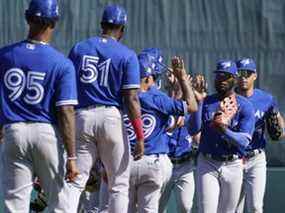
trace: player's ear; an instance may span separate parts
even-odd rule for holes
[[[150,76],[146,77],[145,82],[147,85],[149,82],[149,77]]]
[[[257,78],[257,73],[254,73],[253,75],[253,79],[256,80]]]

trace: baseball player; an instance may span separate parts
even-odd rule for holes
[[[199,155],[197,161],[197,189],[199,206],[199,212],[202,213],[206,212],[229,213],[235,212],[241,190],[243,170],[242,161],[241,157],[244,155],[244,151],[246,147],[250,142],[254,127],[254,114],[252,105],[243,97],[235,94],[234,89],[235,83],[235,79],[237,75],[237,68],[235,62],[228,60],[222,60],[217,63],[217,68],[215,72],[215,86],[217,93],[206,97],[202,105],[200,105],[198,113],[193,113],[193,121],[192,128],[197,129],[201,131],[201,135],[199,147]]]
[[[239,204],[237,211],[238,212],[242,213],[244,209],[244,200],[246,200],[247,208],[248,212],[261,213],[263,212],[263,200],[265,191],[266,179],[266,160],[265,151],[266,139],[264,134],[266,127],[270,125],[268,118],[272,110],[277,111],[277,124],[284,130],[284,122],[278,109],[276,100],[272,95],[262,90],[254,88],[254,83],[257,78],[256,65],[253,59],[249,58],[245,58],[237,61],[238,73],[238,85],[237,92],[248,99],[254,107],[255,114],[255,128],[251,143],[249,145],[246,149],[246,152],[244,160],[244,172],[243,189]],[[280,139],[284,133],[282,129],[282,135],[281,133],[278,139]],[[268,130],[269,134],[270,130]]]
[[[135,149],[135,160],[139,159],[143,155],[144,149],[142,122],[140,116],[140,105],[137,96],[137,90],[140,86],[138,58],[134,52],[119,42],[123,35],[125,26],[127,22],[127,14],[124,8],[118,5],[107,5],[104,10],[101,22],[102,34],[77,43],[72,49],[69,55],[75,66],[76,70],[78,89],[78,96],[79,104],[77,108],[76,122],[77,136],[77,151],[78,159],[77,161],[81,175],[73,185],[72,194],[74,201],[71,203],[76,206],[72,209],[76,210],[79,200],[80,195],[88,179],[90,170],[97,157],[101,159],[107,174],[109,193],[109,199],[108,212],[127,212],[128,204],[129,174],[129,161],[130,157],[129,144],[124,131],[121,110],[125,108],[135,130],[135,134],[138,142]]]
[[[173,69],[174,74],[178,79],[182,89],[185,101],[172,99],[157,89],[155,82],[162,71],[155,69],[157,63],[162,63],[157,61],[157,57],[152,57],[153,50],[157,50],[156,52],[160,52],[157,49],[149,49],[143,51],[139,56],[141,79],[141,89],[139,95],[141,105],[145,142],[145,152],[143,158],[137,161],[132,161],[131,165],[130,188],[130,197],[129,212],[158,212],[158,208],[159,200],[164,179],[165,166],[172,168],[172,166],[167,154],[169,152],[168,139],[166,133],[166,129],[168,125],[168,120],[170,115],[182,115],[197,110],[197,104],[191,87],[187,79],[187,75],[181,60],[178,57],[173,59],[174,68]],[[133,129],[130,124],[129,120],[126,116],[125,121],[132,150],[135,146],[136,142],[134,135]],[[178,68],[176,62],[181,67]]]
[[[195,188],[193,171],[194,167],[194,160],[196,156],[197,147],[197,143],[193,143],[191,134],[191,128],[189,124],[190,115],[185,115],[187,116],[177,118],[177,127],[172,131],[168,133],[169,137],[169,145],[170,149],[169,156],[173,165],[172,176],[165,189],[161,196],[160,201],[159,212],[166,212],[166,208],[172,191],[174,192],[178,209],[178,212],[185,213],[191,212],[192,207]],[[181,88],[177,85],[177,81],[173,77],[170,73],[169,78],[170,91],[169,92],[174,98],[178,99],[182,98]],[[201,92],[203,94],[206,90],[206,86],[204,77],[202,75],[198,75],[193,78],[195,79],[199,79],[199,84],[197,81],[193,82],[192,86],[204,85]],[[198,102],[203,100],[196,98]]]
[[[192,140],[188,130],[187,124],[189,123],[190,114],[182,118],[184,125],[180,127],[175,128],[173,132],[168,133],[169,137],[169,150],[170,148],[169,156],[173,165],[172,175],[170,180],[167,184],[165,189],[160,199],[160,212],[166,212],[166,208],[172,191],[174,191],[177,205],[178,209],[178,212],[189,212],[191,211],[194,194],[194,178],[193,174],[194,164],[193,160],[195,155],[192,148]]]
[[[4,212],[29,212],[30,197],[33,186],[33,176],[35,175],[41,179],[41,185],[47,196],[49,212],[62,212],[61,205],[67,200],[61,200],[64,181],[64,166],[63,143],[67,152],[67,161],[66,165],[67,171],[66,178],[73,182],[78,173],[75,160],[74,107],[77,103],[77,97],[75,73],[72,63],[56,50],[49,45],[58,17],[58,5],[56,0],[32,0],[25,14],[29,29],[29,33],[27,39],[0,49],[0,120],[3,127],[3,170],[6,175],[2,175],[4,192]]]

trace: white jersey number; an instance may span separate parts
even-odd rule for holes
[[[143,127],[144,137],[146,139],[149,137],[155,128],[156,124],[156,120],[154,116],[150,114],[142,114],[141,118],[143,123]],[[129,140],[135,140],[136,138],[136,136],[132,125],[127,115],[125,115],[123,116],[124,124],[125,125]]]
[[[24,97],[23,100],[28,104],[34,105],[40,103],[43,98],[44,94],[44,89],[40,82],[44,80],[46,73],[31,71],[27,71],[27,77],[23,71],[23,70],[16,68],[12,68],[7,71],[4,76],[4,83],[7,88],[7,89],[11,90],[11,92],[8,97],[12,101],[14,101],[18,99],[26,88],[27,92]]]
[[[107,60],[99,64],[98,65],[99,59],[99,57],[94,56],[84,55],[83,58],[81,68],[82,72],[80,78],[81,82],[86,83],[92,83],[97,80],[98,76],[98,71],[102,72],[101,73],[101,76],[99,84],[102,86],[107,87],[108,87],[108,79],[109,69],[111,61],[111,59],[107,59]]]

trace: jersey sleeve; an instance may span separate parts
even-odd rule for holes
[[[139,63],[137,57],[135,53],[134,53],[130,56],[129,56],[124,67],[123,78],[122,89],[136,89],[140,87],[140,78],[139,67]]]
[[[187,105],[185,101],[179,100],[174,99],[169,97],[166,95],[156,95],[158,96],[154,96],[153,101],[157,108],[160,112],[166,115],[186,115],[187,113]]]
[[[68,62],[64,64],[62,68],[59,73],[57,81],[56,90],[56,106],[69,105],[76,105],[78,104],[77,97],[77,91],[75,73],[74,67],[70,61],[68,59]]]
[[[252,104],[248,101],[247,100],[245,104],[244,102],[241,106],[241,110],[240,115],[238,132],[240,132],[244,134],[249,138],[251,139],[253,132],[254,132],[255,124],[254,108]]]

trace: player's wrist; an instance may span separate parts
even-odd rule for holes
[[[131,122],[134,129],[134,133],[135,131],[137,141],[142,141],[144,140],[143,125],[141,118],[134,118],[136,119],[132,119]]]
[[[187,83],[186,82],[190,84],[191,82],[188,81],[188,77],[187,74],[184,74],[180,76],[177,76],[177,78],[180,83],[185,83],[183,82]]]
[[[72,156],[68,156],[67,159],[69,161],[76,161],[77,160],[77,156],[73,155]]]

